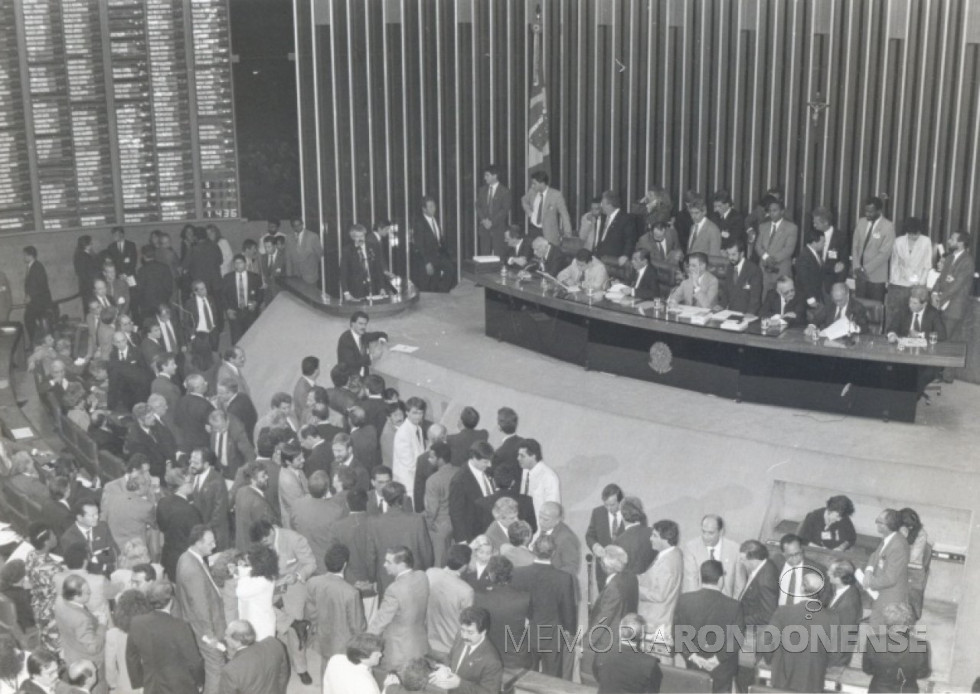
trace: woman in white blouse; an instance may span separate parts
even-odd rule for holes
[[[278,557],[276,551],[264,545],[255,544],[249,549],[246,559],[247,563],[238,568],[236,592],[238,600],[238,610],[239,618],[252,624],[256,634],[256,642],[276,634],[276,614],[273,604],[278,574]]]

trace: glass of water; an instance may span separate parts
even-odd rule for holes
[[[928,342],[930,346],[935,346],[938,341],[938,333],[933,331],[934,332],[929,332],[927,336]]]

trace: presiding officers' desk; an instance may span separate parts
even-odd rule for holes
[[[748,402],[914,422],[922,369],[965,366],[966,346],[961,343],[940,343],[926,347],[901,350],[882,335],[859,335],[843,341],[810,340],[800,328],[762,334],[760,320],[753,321],[745,332],[724,331],[714,319],[704,326],[681,320],[664,309],[656,313],[647,302],[613,302],[602,294],[564,293],[552,283],[535,278],[521,282],[515,273],[501,275],[499,269],[467,272],[463,275],[485,289],[486,335],[588,368]]]

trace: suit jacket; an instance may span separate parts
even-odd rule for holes
[[[372,244],[365,243],[362,249],[352,245],[346,245],[341,255],[340,272],[341,290],[350,293],[354,298],[359,299],[371,295],[378,295],[383,289],[388,290],[388,282],[380,250]],[[365,260],[367,265],[365,269]]]
[[[688,240],[688,253],[700,252],[704,253],[710,257],[721,255],[722,240],[721,232],[717,225],[709,218],[706,217],[701,224],[700,228],[695,237],[693,225],[691,229],[691,235]]]
[[[779,573],[772,560],[766,559],[756,575],[744,587],[739,598],[747,627],[754,625],[759,626],[768,624],[777,606],[779,595]]]
[[[269,292],[275,293],[278,280],[285,275],[286,261],[286,254],[282,251],[277,251],[273,254],[265,254],[260,257],[260,270],[264,284],[267,290],[265,298],[269,298]]]
[[[136,289],[135,302],[139,307],[142,315],[154,315],[160,305],[169,303],[174,293],[174,278],[170,268],[161,262],[155,260],[143,264],[136,274]]]
[[[308,480],[303,470],[296,470],[285,468],[280,473],[278,493],[283,527],[289,529],[294,529],[293,504],[309,494]]]
[[[518,590],[509,584],[489,586],[486,590],[474,593],[473,605],[487,610],[491,616],[488,636],[503,660],[504,666],[508,668],[529,668],[531,662],[530,643],[526,640],[522,645],[519,635],[525,630],[525,623],[529,616],[531,598],[529,593]]]
[[[652,300],[660,295],[660,290],[658,282],[656,268],[649,264],[643,271],[642,277],[637,280],[637,272],[632,273],[629,285],[634,289],[633,296],[642,300]]]
[[[131,240],[123,240],[123,250],[120,250],[117,242],[113,241],[105,250],[105,256],[113,261],[119,275],[135,275],[137,266],[138,257],[137,248],[135,242]]]
[[[510,219],[510,214],[512,206],[510,189],[498,182],[492,198],[490,196],[490,186],[484,185],[478,189],[475,202],[478,222],[477,231],[481,234],[490,234],[498,239],[498,244],[502,246],[504,234],[508,230]],[[482,224],[482,220],[488,220],[492,223],[490,229],[485,229]]]
[[[386,332],[365,332],[361,337],[361,344],[365,347],[363,352],[359,349],[351,332],[348,330],[341,334],[337,344],[337,364],[343,364],[349,367],[352,373],[356,373],[363,376],[368,374],[371,363],[371,358],[367,348],[370,344],[379,340],[389,338]]]
[[[741,591],[744,577],[740,576],[739,567],[740,552],[738,544],[731,540],[723,537],[720,541],[720,556],[714,558],[722,562],[725,574],[723,581],[723,594],[733,598],[738,596]],[[708,549],[704,545],[700,538],[693,538],[684,545],[683,550],[684,563],[683,580],[683,593],[696,591],[701,588],[700,573],[700,567],[702,563],[710,558]]]
[[[457,467],[461,467],[469,460],[469,450],[473,443],[480,441],[487,441],[489,436],[487,430],[483,429],[475,429],[477,430],[463,428],[458,432],[447,436],[446,442],[450,447],[452,454],[452,464]]]
[[[254,429],[258,420],[257,412],[250,396],[246,393],[239,392],[225,407],[226,412],[232,417],[238,420],[242,425],[244,432],[250,443],[254,443],[253,438]],[[220,369],[219,371],[219,383],[220,381]]]
[[[264,495],[250,485],[239,488],[236,492],[234,501],[235,513],[235,547],[240,551],[246,552],[251,543],[249,533],[252,526],[256,521],[265,519],[273,523],[277,523],[276,515],[266,495],[271,492],[267,488]]]
[[[25,295],[29,300],[29,308],[34,311],[47,311],[52,304],[52,299],[46,271],[42,263],[36,260],[31,263],[25,275]]]
[[[908,567],[910,556],[910,547],[901,534],[895,532],[890,540],[883,548],[884,540],[870,557],[867,564],[872,570],[867,580],[869,588],[878,592],[878,597],[873,602],[870,620],[872,626],[884,625],[883,616],[884,608],[891,603],[907,603],[909,590],[908,575]]]
[[[939,341],[944,341],[948,338],[941,312],[928,303],[924,308],[923,314],[920,320],[920,333],[927,334],[933,331],[937,333]],[[906,337],[910,335],[914,317],[907,305],[897,312],[891,312],[886,329],[886,333],[894,332],[900,337]]]
[[[797,292],[792,299],[786,305],[785,310],[781,311],[781,298],[775,288],[769,290],[766,294],[760,311],[761,317],[766,318],[791,313],[795,314],[793,317],[785,319],[790,327],[806,325],[807,319],[805,302],[801,293]]]
[[[230,547],[229,501],[228,489],[225,480],[215,468],[211,467],[207,472],[199,488],[195,484],[195,490],[191,499],[192,503],[201,515],[202,522],[213,531],[216,543],[215,551],[220,552]]]
[[[159,422],[154,423],[147,432],[138,422],[133,422],[128,429],[123,448],[125,455],[130,456],[138,453],[144,455],[150,463],[151,474],[162,479],[166,470],[166,462],[176,460],[177,446],[176,440],[172,432]]]
[[[298,422],[301,426],[305,422],[306,406],[309,392],[313,390],[314,386],[310,384],[306,377],[300,375],[293,390],[293,407]]]
[[[385,512],[383,500],[374,489],[368,491],[368,497],[366,509],[367,515],[371,517],[380,516]],[[406,513],[414,513],[414,505],[411,497],[406,495],[402,500],[401,509]]]
[[[637,242],[636,249],[644,249],[649,251],[652,262],[666,263],[670,261],[671,254],[679,249],[679,243],[676,230],[671,227],[669,227],[663,241],[663,245],[654,238],[653,232],[648,232],[642,235]]]
[[[228,362],[223,360],[218,367],[215,380],[216,384],[222,382],[233,381],[237,384],[239,394],[246,396],[250,395],[249,388],[247,382],[239,369]],[[258,418],[248,428],[250,432]]]
[[[672,624],[676,604],[681,592],[684,563],[684,559],[680,547],[660,552],[648,570],[638,577],[639,597],[638,613],[645,618],[649,630],[652,635],[662,627],[664,639],[669,635],[669,630]]]
[[[742,268],[736,277],[735,272],[735,265],[730,266],[719,288],[719,302],[726,309],[747,314],[758,315],[762,304],[762,297],[763,279],[762,272],[755,263],[745,259],[742,263]]]
[[[109,385],[108,390],[108,406],[113,410],[129,412],[136,403],[145,401],[150,393],[150,386],[153,376],[137,347],[128,346],[124,360],[116,346],[111,349],[108,366]]]
[[[515,568],[513,574],[512,587],[530,595],[530,612],[528,616],[530,631],[530,647],[533,653],[553,652],[561,646],[558,626],[569,632],[574,632],[577,626],[576,598],[573,579],[571,575],[548,564],[536,562],[529,566]]]
[[[221,694],[278,694],[286,691],[290,675],[290,665],[285,646],[283,642],[274,637],[267,637],[236,653],[222,669],[220,684]]]
[[[860,328],[861,333],[869,333],[869,322],[867,311],[864,307],[857,299],[852,296],[849,301],[843,312],[846,317]],[[837,306],[831,301],[819,308],[814,317],[816,325],[821,329],[828,327],[835,322],[836,318]]]
[[[321,574],[326,572],[324,561],[325,554],[331,544],[331,530],[334,523],[349,514],[346,502],[340,497],[323,498],[318,499],[308,495],[294,501],[291,507],[293,529],[306,538],[317,562],[317,573]]]
[[[78,281],[78,287],[84,303],[85,310],[87,310],[87,305],[89,300],[93,295],[93,289],[94,281],[101,277],[101,268],[96,257],[82,250],[76,250],[73,256],[73,265]]]
[[[169,694],[173,692],[193,692],[204,684],[204,662],[195,639],[194,633],[189,624],[159,609],[149,613],[133,617],[126,644],[126,663],[131,683],[126,683],[125,689],[142,687],[145,694]]]
[[[220,458],[216,460],[216,465],[226,479],[234,480],[238,470],[255,460],[255,452],[243,423],[233,416],[229,416],[225,439],[225,456],[227,464],[226,468]],[[217,455],[218,432],[211,432],[208,448]]]
[[[852,241],[851,258],[852,265],[855,270],[863,266],[869,281],[875,283],[885,283],[888,279],[888,266],[895,238],[895,230],[892,221],[881,216],[872,225],[866,217],[862,217],[857,223]],[[867,234],[871,232],[870,238]]]
[[[449,654],[449,661],[454,673],[461,679],[461,686],[453,690],[462,694],[496,694],[501,691],[503,676],[503,664],[499,653],[491,640],[487,637],[475,648],[470,650],[466,657],[460,662],[466,644],[458,637]]]
[[[775,235],[773,235],[773,225],[771,221],[765,221],[760,225],[755,246],[764,275],[771,276],[767,283],[773,282],[776,277],[783,275],[792,277],[792,258],[797,246],[798,226],[784,217],[778,224]],[[762,258],[768,254],[772,264],[766,263]]]
[[[594,249],[594,253],[600,257],[614,257],[631,256],[636,242],[636,235],[634,219],[626,210],[618,209],[615,214],[610,225],[607,217],[603,219],[598,231]]]
[[[841,648],[837,653],[831,653],[828,667],[845,667],[850,663],[853,652],[856,648],[856,639],[863,616],[862,596],[860,586],[852,585],[835,595],[828,602],[825,608],[835,616],[836,623],[842,631],[842,640],[844,638],[843,634],[849,634],[855,646],[847,648]]]
[[[413,263],[416,259],[422,264],[431,263],[436,264],[442,257],[447,258],[451,256],[447,230],[442,219],[434,218],[439,230],[439,237],[437,238],[427,217],[421,214],[416,219],[412,227],[413,233],[411,245],[412,252],[418,255],[417,259],[413,257]]]
[[[619,692],[659,692],[662,676],[658,659],[640,651],[635,651],[623,644],[614,647],[607,652],[598,654],[593,665],[593,675],[599,684],[598,694],[611,694]]]
[[[196,333],[200,318],[198,312],[198,305],[197,298],[193,296],[185,302],[184,307],[185,313],[181,315],[185,318],[183,327],[186,335],[192,336]],[[224,324],[224,313],[219,308],[213,297],[206,297],[214,326],[212,330],[219,333],[223,330]]]
[[[171,611],[172,615],[189,623],[198,641],[198,647],[202,647],[202,637],[206,636],[219,640],[223,637],[226,627],[225,614],[221,595],[204,562],[189,550],[183,553],[178,562],[176,575],[174,600]]]
[[[283,611],[291,621],[302,619],[306,600],[305,582],[315,574],[317,564],[308,541],[297,532],[283,528],[276,528],[273,546],[277,554],[279,575],[284,576],[291,573],[297,575],[298,581],[286,587],[283,597]]]
[[[536,270],[542,271],[551,276],[556,277],[562,269],[565,263],[564,259],[558,247],[552,243],[547,250],[545,256],[542,258],[535,255],[525,268],[529,272]]]
[[[454,476],[459,472],[456,467],[449,465],[441,468],[427,478],[425,485],[425,491],[423,509],[423,513],[433,546],[434,554],[434,559],[437,565],[444,564],[446,552],[452,538],[452,527],[449,512],[449,503],[450,487]]]
[[[115,570],[116,556],[117,551],[107,524],[101,521],[92,530],[92,540],[89,544],[76,523],[72,523],[62,535],[59,542],[59,547],[62,552],[68,547],[74,544],[86,544],[91,551],[90,566],[97,567],[97,573],[101,573],[107,577]]]
[[[947,254],[938,267],[939,276],[933,288],[933,292],[939,308],[947,319],[958,320],[963,318],[967,310],[975,268],[974,259],[967,249],[954,260],[952,252]]]
[[[221,277],[221,266],[223,262],[223,256],[220,248],[212,241],[206,239],[197,242],[188,249],[181,262],[181,267],[187,274],[192,282],[199,280],[204,281],[212,292],[216,289]]]
[[[350,556],[344,578],[351,584],[359,581],[375,581],[375,575],[374,564],[369,560],[367,551],[368,533],[373,522],[363,511],[342,517],[332,524],[329,530],[329,544],[337,543],[344,544],[350,550]]]
[[[803,629],[809,636],[809,648],[801,649],[786,649],[779,644],[768,659],[772,665],[771,687],[779,691],[816,692],[822,691],[829,660],[829,653],[823,641],[816,637],[818,633],[829,634],[836,626],[836,616],[827,610],[808,610],[805,603],[778,607],[772,616],[771,624],[782,632],[786,628]]]
[[[158,503],[156,512],[157,525],[163,536],[163,544],[161,556],[161,563],[171,581],[176,579],[178,560],[189,546],[189,537],[191,529],[196,525],[203,522],[200,512],[186,499],[175,494],[169,494],[162,497]]]
[[[381,666],[387,670],[398,668],[412,659],[424,656],[429,651],[426,627],[426,613],[429,594],[429,584],[424,572],[419,570],[410,570],[392,580],[377,611],[371,619],[367,631],[383,636],[384,644],[384,654]]]
[[[100,672],[104,672],[105,625],[99,623],[95,615],[87,608],[65,600],[57,600],[54,604],[54,615],[61,638],[61,643],[66,663],[71,664],[82,659],[92,660],[97,666]]]
[[[449,507],[449,512],[453,530],[453,535],[456,542],[469,542],[486,529],[483,515],[477,502],[484,497],[483,489],[467,464],[454,476],[450,484]]]
[[[533,249],[531,243],[531,239],[525,236],[516,247],[508,246],[506,247],[504,256],[502,258],[503,262],[508,265],[515,265],[510,261],[516,258],[523,258],[529,263],[533,258]]]
[[[214,407],[205,397],[195,394],[188,393],[180,398],[174,417],[178,445],[181,451],[189,451],[195,448],[210,448],[211,440],[210,434],[204,428]]]
[[[811,299],[818,304],[824,303],[824,275],[822,261],[809,247],[804,247],[796,261],[796,267],[795,284],[797,293],[801,294],[809,306]]]
[[[439,654],[448,654],[451,650],[460,630],[460,614],[462,610],[472,605],[474,598],[474,590],[472,586],[447,568],[430,568],[425,572],[429,585],[429,597],[426,616],[429,646],[432,651]]]
[[[713,308],[717,301],[719,282],[712,273],[706,271],[702,274],[699,287],[695,289],[694,282],[689,278],[684,279],[670,294],[669,301],[675,301],[679,304],[697,306],[704,308]]]
[[[736,627],[744,631],[745,624],[741,606],[736,600],[714,589],[702,588],[693,592],[683,594],[679,597],[674,616],[675,643],[690,668],[697,667],[689,660],[691,655],[698,654],[704,657],[717,657],[719,664],[709,673],[713,679],[713,692],[729,692],[734,677],[738,671],[738,648],[726,649],[724,640],[719,644],[717,652],[701,651],[699,640],[680,638],[680,629],[693,630],[693,635],[705,627],[724,630],[730,627]],[[703,545],[698,538],[694,538],[694,542]]]
[[[564,197],[561,192],[553,188],[549,187],[545,190],[540,209],[541,234],[552,244],[558,245],[564,235],[575,235],[575,229],[572,224]],[[533,217],[534,201],[538,194],[530,188],[522,199],[522,206],[531,224],[532,235],[536,235],[537,226]]]
[[[411,550],[414,558],[414,569],[424,571],[433,565],[433,549],[424,518],[419,514],[406,512],[398,508],[389,508],[388,512],[375,517],[368,531],[367,560],[373,565],[378,587],[378,595],[383,595],[393,580],[384,569],[385,552],[391,547],[404,546]]]
[[[316,575],[306,583],[306,599],[305,618],[311,621],[316,630],[318,650],[325,661],[334,655],[346,652],[347,644],[351,638],[365,631],[367,627],[362,601],[359,591],[339,576],[332,574]]]
[[[614,645],[614,641],[618,641],[619,623],[624,615],[637,612],[639,596],[637,576],[628,570],[613,575],[607,582],[589,611],[589,626],[592,630],[590,638],[585,640],[585,651],[592,651],[592,655],[606,651]]]
[[[655,559],[657,554],[652,548],[650,541],[651,529],[646,525],[641,523],[625,529],[610,543],[622,548],[627,552],[629,559],[626,570],[637,576],[646,572]]]
[[[239,311],[239,305],[237,272],[229,272],[222,277],[220,287],[220,298],[224,308],[229,311]],[[245,271],[246,281],[246,305],[242,310],[249,311],[247,304],[254,303],[259,307],[262,302],[262,278],[258,273]]]
[[[287,235],[285,253],[286,275],[292,277],[299,277],[309,284],[316,284],[319,278],[321,259],[323,255],[323,249],[319,235],[309,230],[304,230],[299,236],[294,232]]]
[[[375,428],[375,432],[380,444],[380,436],[387,421],[387,412],[385,404],[382,398],[378,397],[366,397],[359,400],[358,404],[365,412],[367,423],[371,425]]]
[[[822,261],[823,269],[823,288],[824,294],[829,295],[833,284],[839,282],[844,282],[850,271],[850,257],[851,245],[846,232],[834,226],[829,245],[825,245]],[[843,270],[835,273],[835,265],[840,261],[844,266]]]
[[[719,229],[721,238],[721,243],[723,248],[740,239],[744,242],[747,242],[746,226],[745,216],[735,208],[731,208],[726,218],[716,214],[712,214],[711,218]]]
[[[881,648],[879,652],[872,648],[868,648],[863,655],[862,668],[865,673],[873,675],[869,686],[868,693],[883,692],[919,692],[917,679],[928,678],[931,674],[931,661],[928,642],[909,634],[907,648],[903,650],[896,644],[888,648]]]

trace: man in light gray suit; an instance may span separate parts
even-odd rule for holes
[[[295,218],[290,221],[293,232],[286,240],[286,275],[292,277],[299,277],[306,283],[316,285],[319,278],[321,261],[323,254],[322,245],[318,234],[305,228],[305,224],[301,218]]]
[[[674,609],[681,591],[684,566],[684,558],[681,551],[677,546],[679,535],[679,526],[672,520],[660,520],[652,526],[650,538],[651,546],[658,554],[649,569],[638,577],[639,585],[639,601],[638,612],[646,621],[649,633],[653,634],[655,641],[664,642],[668,639],[673,621]]]
[[[309,495],[296,500],[292,505],[294,530],[306,538],[317,562],[317,574],[325,573],[324,557],[331,544],[331,528],[337,520],[348,515],[347,503],[337,503],[334,498],[325,498],[329,485],[329,479],[326,471],[318,470],[309,479]]]
[[[452,452],[448,443],[438,442],[433,444],[428,453],[430,462],[437,470],[426,480],[423,513],[433,548],[434,566],[441,567],[445,565],[445,558],[452,540],[452,526],[449,514],[449,491],[452,480],[459,469],[450,463]]]
[[[448,657],[460,628],[460,612],[474,603],[474,588],[459,576],[469,565],[472,555],[472,549],[466,544],[456,544],[449,548],[447,565],[442,568],[431,568],[426,571],[426,576],[429,583],[429,597],[426,616],[430,651],[440,660]]]
[[[215,548],[214,533],[205,525],[197,525],[192,528],[189,535],[190,547],[179,558],[176,571],[175,597],[172,610],[173,616],[189,623],[195,635],[205,666],[205,694],[218,694],[221,674],[224,664],[224,654],[217,647],[224,635],[226,627],[225,613],[221,594],[206,564],[206,558]]]
[[[322,559],[326,568],[326,573],[312,578],[306,584],[306,596],[305,616],[312,624],[317,634],[317,646],[324,663],[334,655],[346,652],[347,644],[351,638],[365,631],[366,624],[362,600],[359,591],[345,580],[344,574],[350,555],[348,548],[341,544],[333,544]]]
[[[301,448],[296,443],[285,443],[280,450],[280,457],[283,468],[280,473],[278,492],[281,511],[282,524],[284,528],[294,529],[293,504],[307,495],[310,490],[304,469],[305,461]]]
[[[877,591],[872,607],[870,622],[873,627],[879,627],[885,625],[884,610],[888,605],[897,603],[905,605],[908,601],[909,586],[908,577],[908,567],[910,556],[910,547],[899,532],[901,521],[899,513],[893,509],[884,509],[876,520],[876,529],[883,537],[882,543],[871,556],[865,569],[863,584],[868,591]]]
[[[740,595],[744,577],[740,575],[739,565],[740,553],[738,544],[724,536],[724,520],[719,516],[710,514],[703,517],[700,536],[687,542],[683,549],[683,582],[682,593],[693,592],[701,589],[700,574],[701,563],[711,559],[721,562],[724,570],[721,592],[728,597],[736,598]]]
[[[522,200],[522,207],[530,222],[530,230],[529,235],[532,239],[542,235],[552,244],[559,245],[563,236],[575,236],[575,230],[572,224],[564,197],[560,191],[549,187],[550,178],[546,172],[536,171],[531,176],[531,187]]]
[[[389,671],[399,668],[413,659],[425,656],[429,649],[426,620],[427,607],[429,596],[429,583],[424,572],[414,570],[414,558],[411,551],[404,546],[390,547],[385,556],[384,569],[393,579],[386,592],[379,608],[368,625],[368,632],[382,636],[384,641],[383,669]]]
[[[870,197],[865,201],[864,210],[865,216],[858,221],[852,240],[852,266],[854,270],[856,297],[884,302],[889,271],[889,262],[895,240],[894,224],[882,215],[883,201],[877,197]]]
[[[86,607],[92,592],[84,576],[68,575],[62,587],[61,599],[54,603],[54,617],[60,632],[65,662],[69,665],[84,659],[92,661],[97,668],[104,683],[105,664],[104,654],[106,626]],[[97,691],[106,692],[104,684]]]
[[[768,219],[760,225],[759,232],[756,239],[755,248],[763,274],[763,295],[775,287],[777,279],[781,276],[793,277],[792,259],[797,247],[798,228],[793,222],[785,218],[785,206],[781,199],[771,195],[764,198],[763,203]]]

